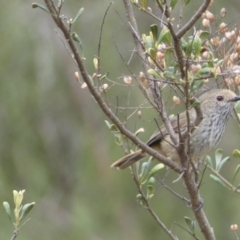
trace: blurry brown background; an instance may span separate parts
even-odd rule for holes
[[[168,239],[151,217],[136,201],[137,192],[128,170],[121,172],[110,168],[111,163],[123,155],[122,150],[115,143],[112,135],[103,121],[107,118],[101,112],[86,89],[81,89],[81,85],[74,79],[74,73],[77,69],[57,34],[50,15],[40,10],[31,8],[31,1],[12,1],[2,0],[0,10],[1,21],[0,26],[0,136],[0,202],[8,201],[12,204],[12,190],[26,189],[25,202],[35,201],[36,205],[30,213],[31,220],[22,228],[17,239],[34,240],[71,239],[109,240],[132,239]],[[129,73],[114,46],[114,40],[125,60],[129,59],[133,45],[130,32],[125,23],[120,19],[115,10],[126,20],[122,2],[117,0],[110,10],[105,21],[102,46],[102,73],[109,72],[109,79],[122,82],[117,78]],[[233,223],[240,223],[240,197],[212,181],[207,171],[201,191],[204,201],[204,207],[218,239],[236,239],[228,227]],[[84,7],[85,11],[73,28],[82,39],[87,69],[91,75],[94,71],[92,60],[96,53],[102,19],[110,0],[88,0],[78,1],[70,0],[65,2],[62,12],[68,17],[74,17],[80,7]],[[183,216],[193,217],[186,205],[159,186],[156,191],[152,204],[156,211],[181,239],[192,239],[185,232],[175,225],[174,220],[187,228]],[[226,156],[235,148],[240,148],[240,138],[237,124],[231,120],[221,145]],[[143,127],[148,131],[140,136],[147,141],[155,126],[153,120],[157,113],[143,110],[142,120],[133,117],[131,129]],[[231,21],[240,14],[239,0],[223,1],[218,0],[210,10],[217,15],[221,8],[226,6],[228,13],[225,22]],[[0,239],[10,239],[13,229],[3,208],[0,206]],[[137,17],[141,33],[148,33],[150,25],[156,22],[136,10]],[[120,91],[116,88],[109,95],[115,105],[117,95],[120,105],[126,105],[127,88]],[[239,164],[239,160],[232,157],[222,172],[231,179],[235,167]],[[142,100],[142,94],[136,88],[131,93],[132,105],[138,105]],[[170,181],[178,177],[174,174],[168,178],[170,186],[186,194],[181,182],[174,184]],[[184,16],[187,20],[198,5],[195,1],[191,1]],[[137,74],[141,71],[137,57],[131,63],[132,70]],[[240,182],[240,177],[236,182]]]

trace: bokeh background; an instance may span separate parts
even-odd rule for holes
[[[121,172],[110,168],[111,163],[123,155],[122,149],[115,142],[104,122],[106,118],[97,106],[87,89],[82,89],[80,84],[74,79],[74,73],[77,69],[61,40],[61,35],[54,25],[50,15],[40,10],[31,8],[32,1],[12,1],[2,0],[0,11],[1,20],[0,25],[0,127],[0,202],[9,201],[13,206],[12,191],[26,189],[25,202],[35,201],[36,205],[29,215],[31,219],[21,230],[18,239],[30,240],[71,239],[109,240],[132,239],[168,239],[149,214],[136,200],[137,191],[128,169]],[[126,20],[122,1],[116,1],[109,11],[104,25],[101,57],[102,73],[108,73],[111,80],[122,82],[121,76],[129,74],[114,45],[116,44],[123,57],[128,60],[134,47],[129,29],[119,15]],[[231,224],[240,222],[239,195],[229,191],[211,180],[207,171],[204,178],[201,192],[204,199],[204,207],[218,239],[237,239],[230,230]],[[80,7],[84,7],[85,11],[73,28],[82,39],[87,68],[90,74],[94,73],[93,59],[97,52],[97,47],[102,19],[110,1],[69,0],[65,2],[62,12],[69,18],[74,17]],[[184,216],[194,217],[186,205],[160,186],[156,190],[152,205],[158,214],[173,231],[182,239],[192,239],[189,235],[173,223],[176,222],[187,228]],[[143,101],[143,97],[138,89],[114,88],[108,93],[112,103],[126,106],[129,93],[131,104],[136,106]],[[146,141],[155,127],[153,119],[157,114],[151,110],[143,109],[141,120],[135,115],[128,127],[132,130],[142,127],[147,131],[140,137]],[[224,155],[231,155],[233,148],[240,148],[239,128],[235,122],[231,120],[220,146],[224,151]],[[239,0],[223,1],[218,0],[210,10],[217,15],[222,7],[227,7],[227,16],[223,21],[230,22],[240,15]],[[3,208],[0,206],[0,239],[10,239],[13,229]],[[149,33],[149,26],[156,22],[135,9],[141,33]],[[222,173],[230,179],[240,160],[232,157]],[[170,186],[185,195],[185,190],[181,182],[171,184],[172,180],[178,177],[171,173],[167,179]],[[189,18],[199,5],[198,1],[191,1],[185,14],[183,21]],[[136,55],[131,62],[131,69],[137,75],[141,69]],[[123,118],[126,112],[120,112],[118,117]],[[174,111],[180,111],[177,107]],[[236,182],[240,182],[239,177]]]

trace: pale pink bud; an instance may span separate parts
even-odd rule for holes
[[[87,88],[87,84],[84,82],[81,86],[82,89]]]
[[[145,79],[145,74],[142,72],[140,72],[139,77],[140,81],[143,82],[144,82],[146,78]]]
[[[75,78],[79,83],[80,81],[80,76],[78,72],[75,72]]]
[[[192,64],[191,67],[193,73],[195,73],[201,69],[202,68],[201,64]]]
[[[222,8],[220,12],[221,17],[225,17],[227,12],[225,8]]]
[[[223,22],[219,25],[219,29],[221,33],[224,33],[228,30],[227,25],[227,24]]]
[[[130,85],[132,81],[132,77],[128,76],[125,76],[123,79],[123,80],[126,84]]]
[[[203,27],[208,28],[210,27],[210,21],[208,19],[204,18],[202,21],[202,23]]]
[[[233,231],[237,231],[238,229],[238,225],[236,224],[232,224],[230,227],[231,230]]]
[[[173,96],[173,102],[175,105],[179,105],[181,102],[180,98],[176,97],[178,96]]]
[[[204,51],[202,54],[202,56],[204,59],[208,59],[209,55],[210,55],[208,51]]]
[[[164,53],[160,51],[158,51],[156,55],[156,60],[159,62],[163,60],[164,58]]]
[[[137,114],[140,119],[142,115],[141,111],[138,111]]]
[[[206,18],[211,22],[213,22],[215,18],[213,14],[209,11],[207,10],[205,14],[206,14]]]

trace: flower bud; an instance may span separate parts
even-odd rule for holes
[[[202,21],[202,23],[203,27],[208,28],[210,27],[210,21],[208,19],[204,18]]]
[[[236,224],[232,224],[230,227],[231,230],[233,231],[237,231],[238,229],[238,225]]]
[[[221,17],[225,17],[227,12],[225,8],[222,8],[220,11],[220,13]]]
[[[80,76],[78,72],[75,72],[75,79],[78,81],[76,82],[80,82]]]
[[[140,110],[137,112],[138,117],[141,118],[142,114]]]
[[[157,48],[158,50],[159,51],[164,52],[166,49],[166,44],[164,43],[160,43],[162,44],[159,44]]]
[[[178,96],[173,96],[173,102],[175,105],[179,105],[181,102],[180,98],[176,97]]]
[[[219,44],[220,40],[218,36],[211,38],[210,41],[213,46],[217,47]]]
[[[206,18],[211,22],[213,22],[215,19],[214,15],[209,11],[208,10],[204,13],[206,14]]]
[[[164,53],[160,51],[158,51],[156,55],[156,59],[159,63],[160,62],[164,59]]]
[[[123,79],[123,80],[126,84],[130,85],[132,81],[132,77],[130,76],[125,76]]]
[[[85,89],[87,86],[88,85],[84,82],[81,86],[82,89]]]
[[[192,64],[191,67],[193,73],[195,73],[201,69],[202,68],[201,64]]]
[[[224,33],[228,30],[227,25],[227,24],[223,22],[219,25],[219,29],[221,33]]]
[[[139,77],[140,81],[143,82],[144,82],[146,78],[145,79],[145,74],[142,72],[140,72]]]
[[[204,51],[202,54],[202,56],[204,59],[208,59],[209,55],[210,55],[208,51]]]

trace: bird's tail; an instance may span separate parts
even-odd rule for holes
[[[115,167],[121,169],[121,170],[126,168],[130,166],[139,160],[146,156],[145,153],[142,152],[142,150],[139,150],[135,152],[127,155],[113,163],[111,166],[111,167]]]

